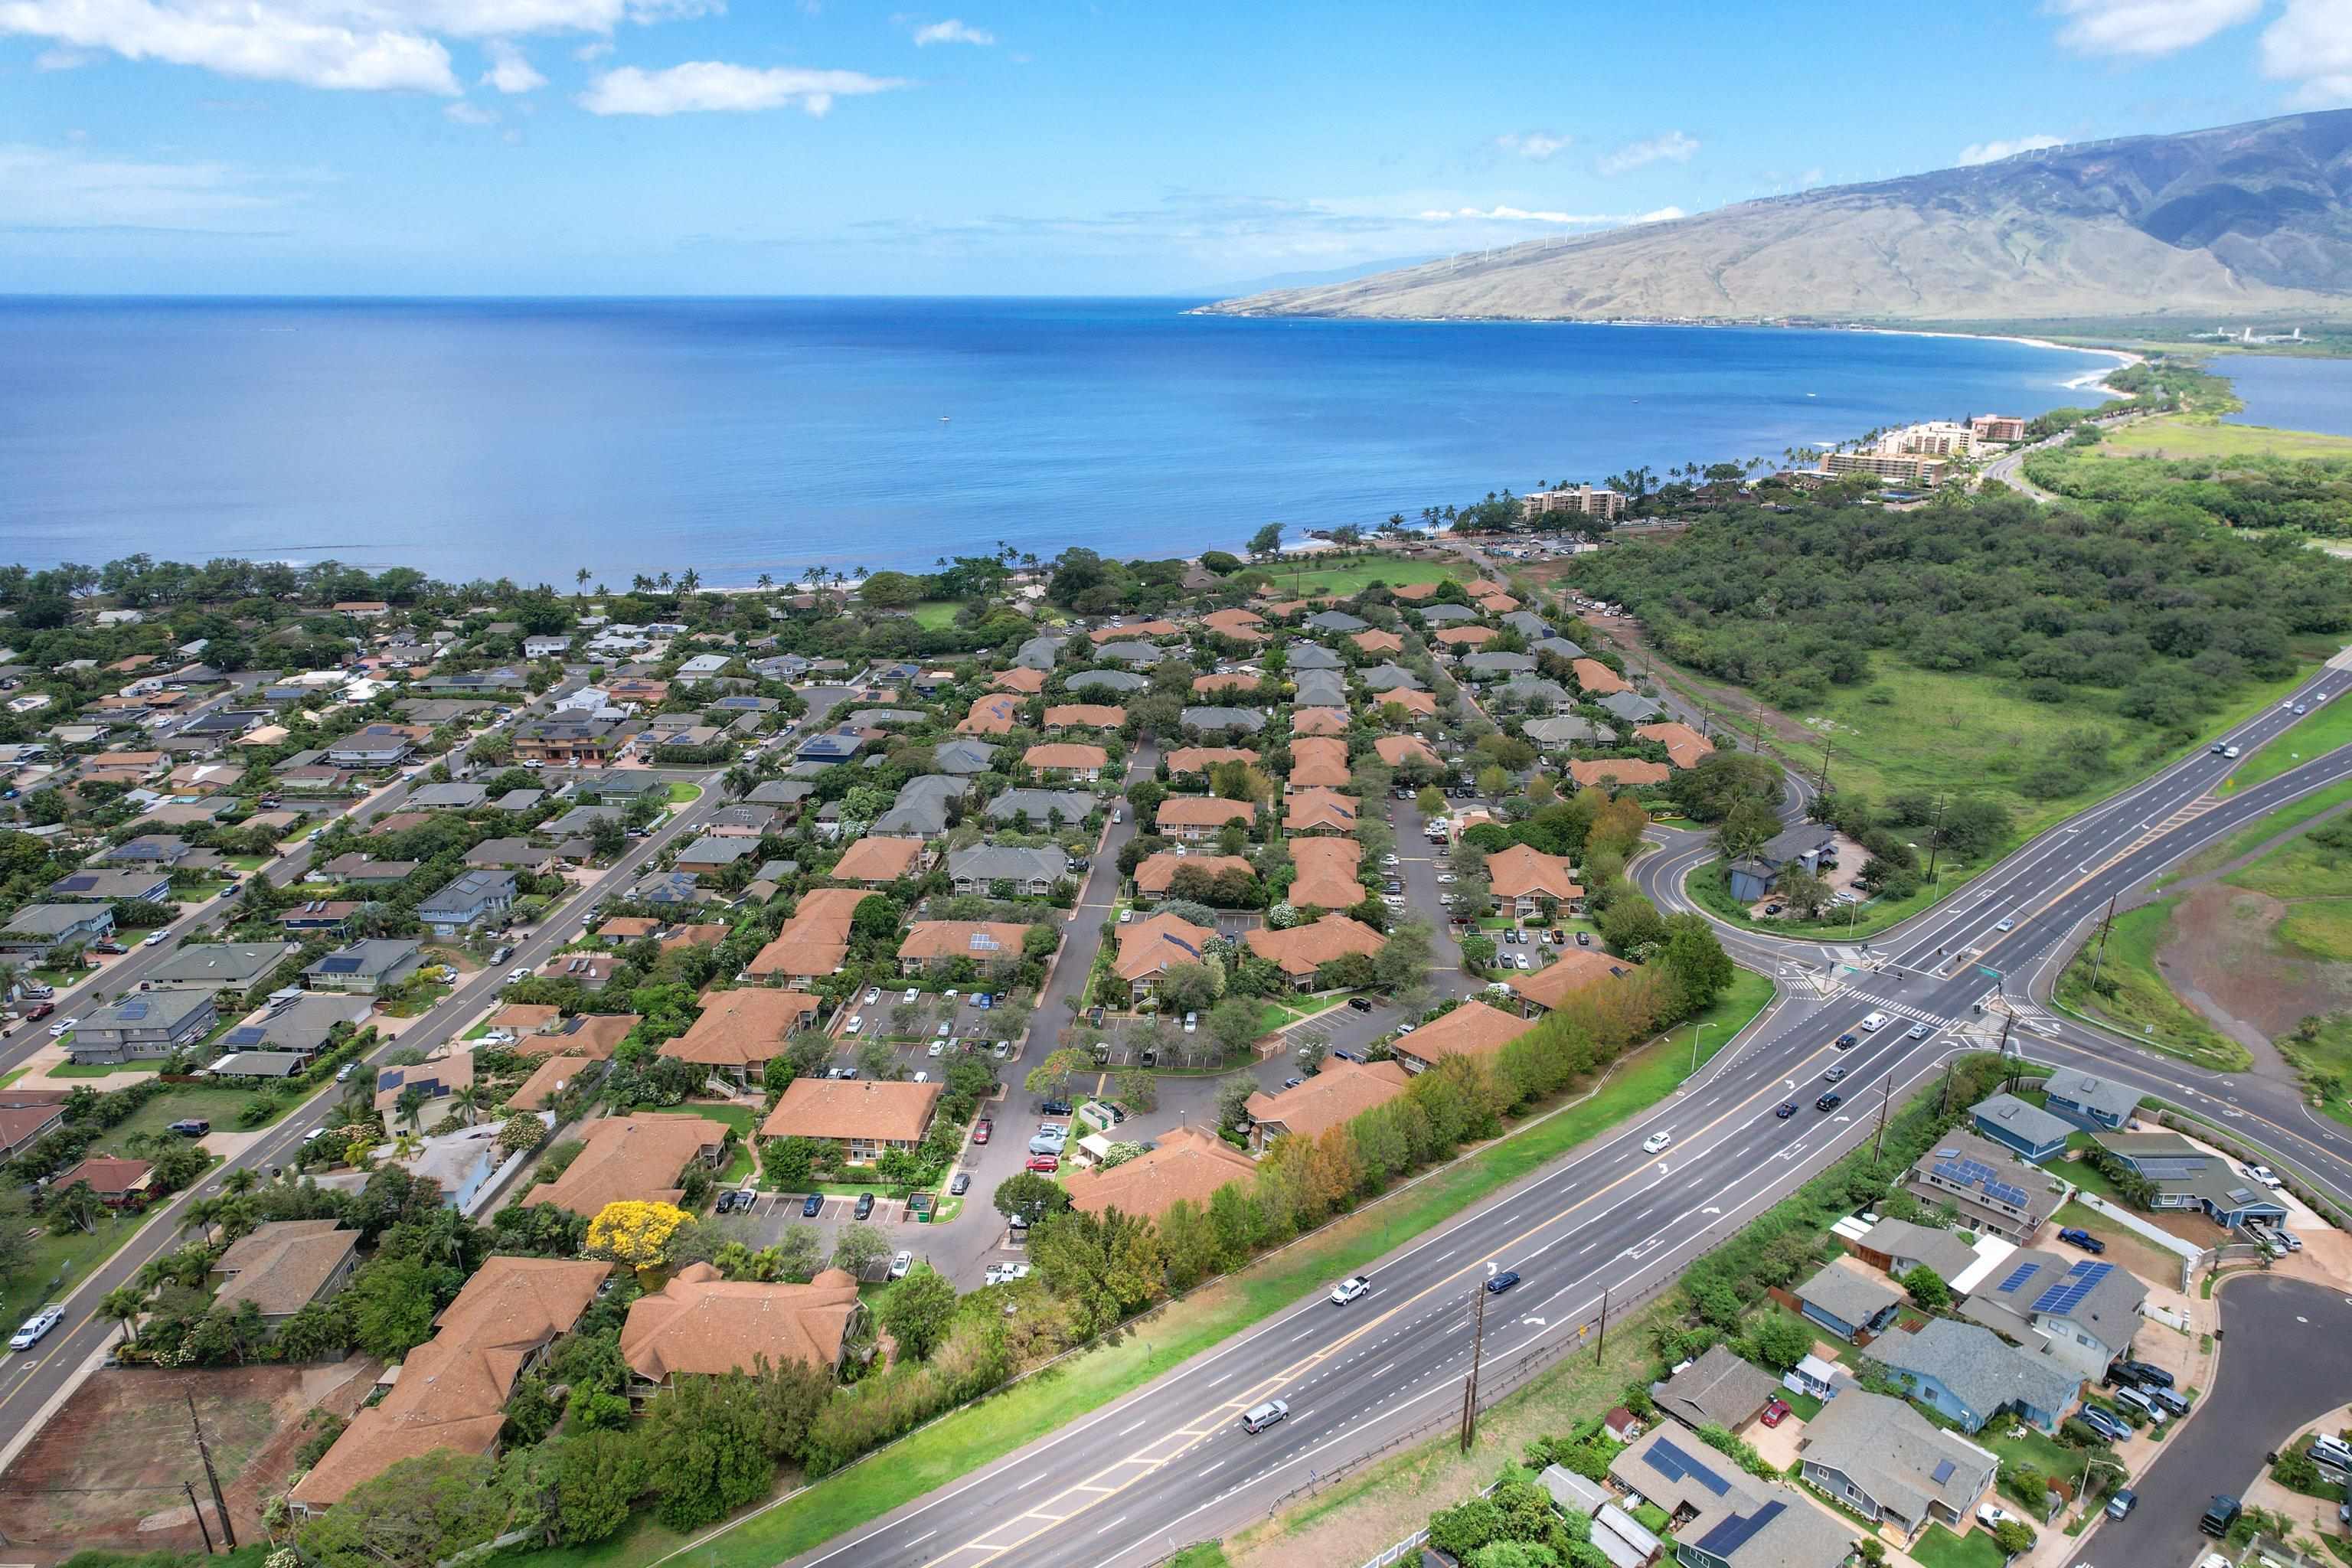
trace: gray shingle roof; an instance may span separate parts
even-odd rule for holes
[[[1129,692],[1146,689],[1150,683],[1146,677],[1128,670],[1087,669],[1067,678],[1066,688],[1072,691],[1104,690]]]
[[[1288,668],[1294,672],[1313,669],[1339,669],[1344,667],[1344,661],[1335,651],[1316,644],[1298,642],[1286,647],[1286,658]]]
[[[1988,1329],[1947,1319],[1934,1319],[1917,1331],[1891,1332],[1874,1341],[1867,1353],[1893,1371],[1937,1379],[1980,1416],[1989,1417],[2012,1403],[2059,1415],[2074,1405],[2081,1380],[2075,1373],[2011,1346]]]
[[[1058,809],[1066,825],[1077,825],[1097,806],[1097,797],[1086,792],[1032,789],[1010,789],[989,803],[986,815],[991,821],[1009,822],[1025,811],[1032,825],[1045,825],[1051,812]]]
[[[1445,602],[1438,602],[1421,606],[1419,613],[1425,623],[1434,626],[1448,626],[1477,621],[1480,617],[1480,611],[1471,606]]]
[[[1726,1346],[1717,1345],[1665,1381],[1652,1385],[1652,1394],[1661,1409],[1692,1426],[1719,1425],[1734,1430],[1756,1415],[1779,1385],[1777,1378],[1737,1355]]]
[[[1181,711],[1180,721],[1183,726],[1206,731],[1233,730],[1254,733],[1263,730],[1265,723],[1264,715],[1253,710],[1223,706],[1186,707]]]
[[[1844,1390],[1808,1423],[1804,1459],[1840,1470],[1881,1503],[1914,1521],[1921,1520],[1931,1499],[1959,1511],[1972,1505],[1997,1462],[1993,1455],[1955,1433],[1939,1428],[1905,1401],[1851,1387]]]
[[[1629,722],[1644,722],[1665,710],[1656,700],[1633,692],[1614,692],[1600,698],[1597,704],[1615,716]]]
[[[2043,1086],[2053,1100],[2062,1099],[2116,1118],[2126,1117],[2140,1104],[2141,1092],[2122,1083],[2072,1068],[2063,1068],[2053,1071]]]
[[[1361,675],[1369,689],[1377,692],[1402,688],[1415,690],[1426,689],[1425,684],[1408,668],[1391,662],[1367,668]]]
[[[1950,1231],[1896,1219],[1885,1219],[1859,1238],[1857,1246],[1897,1259],[1911,1258],[1926,1264],[1948,1285],[1975,1262],[1976,1253]]]
[[[1069,856],[1060,847],[980,845],[950,852],[947,868],[951,879],[990,882],[1002,879],[1024,883],[1038,878],[1051,883],[1069,875]]]
[[[1339,611],[1324,611],[1307,618],[1305,625],[1315,629],[1342,633],[1352,633],[1370,629],[1370,624],[1357,616]]]
[[[1903,1299],[1900,1291],[1885,1281],[1840,1262],[1832,1262],[1801,1285],[1794,1292],[1801,1300],[1817,1307],[1848,1325],[1862,1325]]]
[[[1617,738],[1616,731],[1609,726],[1595,724],[1580,718],[1570,716],[1531,720],[1523,727],[1528,739],[1540,745],[1559,746],[1576,742],[1613,742]]]
[[[1971,1115],[1981,1126],[1997,1127],[2034,1148],[2053,1142],[2062,1143],[2077,1130],[2073,1124],[2015,1096],[2004,1093],[1990,1097],[1971,1108]]]
[[[909,779],[901,788],[891,807],[873,822],[872,831],[885,836],[902,835],[935,836],[946,830],[950,805],[961,797],[968,786],[963,779],[950,775],[930,774]]]

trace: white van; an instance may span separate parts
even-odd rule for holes
[[[1864,1032],[1874,1032],[1880,1029],[1889,1022],[1887,1016],[1878,1012],[1873,1012],[1861,1022],[1860,1028]]]
[[[1278,1398],[1257,1405],[1246,1412],[1240,1421],[1244,1430],[1254,1435],[1286,1418],[1288,1413],[1286,1404]]]
[[[2352,1471],[2352,1447],[2335,1437],[2317,1434],[2313,1440],[2310,1454],[2314,1460],[2344,1470]]]
[[[2168,1417],[2168,1414],[2137,1388],[2119,1387],[2112,1391],[2112,1397],[2120,1405],[2127,1405],[2138,1411],[2148,1418],[2152,1424],[2160,1427]]]

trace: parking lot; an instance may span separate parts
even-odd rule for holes
[[[945,1061],[951,1051],[965,1047],[994,1055],[992,1047],[1003,1041],[1006,1054],[993,1058],[1001,1063],[1018,1061],[1024,1053],[1022,1037],[1029,1025],[1030,1012],[1019,1000],[1000,1007],[996,994],[962,992],[951,999],[943,994],[917,991],[911,1003],[903,990],[882,989],[874,1003],[861,999],[847,1010],[836,1037],[836,1065],[853,1065],[868,1040],[878,1037],[891,1045],[897,1058],[911,1070],[922,1070],[927,1063]],[[978,999],[988,995],[987,1005]]]

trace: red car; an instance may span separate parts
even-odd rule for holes
[[[54,1003],[46,1001],[36,1004],[26,1011],[25,1016],[27,1021],[36,1021],[52,1015],[57,1010]]]
[[[1769,1427],[1775,1427],[1791,1413],[1791,1407],[1785,1402],[1776,1396],[1769,1400],[1762,1415],[1762,1424]]]
[[[982,1119],[975,1123],[971,1141],[976,1144],[985,1144],[989,1142],[992,1133],[992,1121],[988,1119]]]
[[[1060,1162],[1058,1155],[1040,1154],[1030,1157],[1026,1163],[1026,1169],[1031,1172],[1042,1173],[1057,1173]]]

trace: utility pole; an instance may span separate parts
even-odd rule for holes
[[[2008,1044],[2014,1019],[2013,1014],[2004,1014],[2001,1037],[1997,1050],[1999,1055],[2006,1059],[2008,1056]],[[2017,1074],[2013,1067],[2010,1075],[2009,1088],[2012,1092],[2016,1086]]]
[[[1609,1312],[1610,1287],[1605,1286],[1601,1309],[1596,1344],[1596,1365],[1600,1364],[1605,1351],[1606,1325]]]
[[[205,1543],[205,1554],[210,1557],[215,1551],[210,1531],[205,1521],[191,1482],[183,1481],[184,1490]]]
[[[1462,1451],[1468,1452],[1475,1439],[1478,1377],[1483,1347],[1483,1327],[1485,1302],[1487,1292],[1481,1284],[1474,1289],[1474,1330],[1473,1352],[1469,1370],[1465,1379],[1460,1439]]]
[[[1937,858],[1940,848],[1940,826],[1947,804],[1946,797],[1939,794],[1937,799],[1935,816],[1931,831],[1930,858],[1926,876],[1927,882],[1931,886],[1935,885]]]
[[[1957,1057],[1948,1063],[1947,1074],[1942,1088],[1939,1108],[1939,1117],[1948,1113],[1951,1084],[1957,1064]]]
[[[233,1552],[237,1549],[234,1531],[218,1479],[203,1434],[191,1392],[186,1392],[185,1396],[193,1427],[222,1531],[222,1535],[226,1550]]]
[[[1829,773],[1831,758],[1833,749],[1833,735],[1824,734],[1824,751],[1817,790],[1818,794],[1825,795],[1829,793]]]
[[[2115,910],[2120,893],[2119,889],[2111,898],[2102,921],[2098,947],[2095,959],[2094,972],[2090,983],[2092,990],[2095,993],[2096,985],[2103,964],[2104,953]]]
[[[1874,1167],[1878,1162],[1883,1149],[1884,1137],[1891,1100],[1892,1075],[1891,1070],[1883,1083],[1882,1105],[1874,1143],[1873,1159]]]

